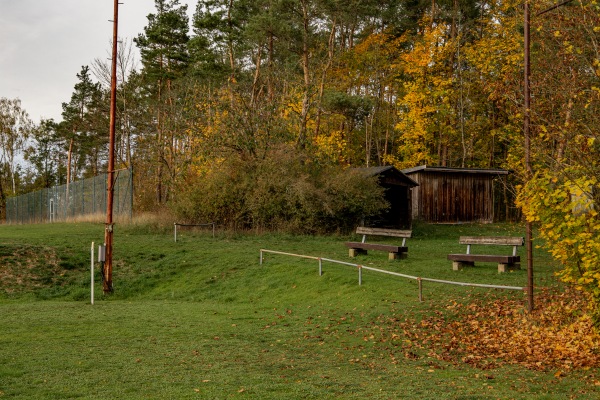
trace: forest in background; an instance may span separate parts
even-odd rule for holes
[[[116,167],[134,170],[135,210],[155,212],[167,208],[186,220],[217,220],[228,226],[313,232],[338,229],[386,206],[375,183],[347,173],[348,167],[394,165],[400,169],[425,164],[430,166],[504,168],[514,171],[512,189],[526,218],[536,223],[555,258],[564,263],[563,276],[600,298],[600,224],[597,205],[600,197],[600,6],[596,0],[573,1],[559,6],[547,0],[531,3],[531,150],[533,177],[525,179],[523,124],[523,3],[511,0],[432,0],[199,0],[192,21],[178,0],[155,0],[156,10],[139,36],[119,44]],[[0,195],[2,212],[6,197],[93,176],[106,169],[110,71],[106,61],[99,59],[79,70],[71,98],[62,103],[62,121],[31,121],[17,99],[0,99]],[[20,154],[29,162],[26,168],[18,166]],[[140,52],[139,68],[135,48]]]

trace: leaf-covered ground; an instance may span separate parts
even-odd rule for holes
[[[499,298],[491,300],[478,298],[473,295],[466,301],[450,302],[444,311],[437,310],[420,319],[395,315],[381,315],[364,333],[364,339],[387,343],[391,358],[401,358],[399,352],[409,358],[429,357],[454,364],[467,364],[484,370],[497,368],[507,364],[518,364],[533,370],[556,371],[557,378],[573,369],[586,369],[600,366],[600,336],[594,328],[592,320],[587,313],[587,303],[581,294],[574,290],[561,291],[545,290],[536,295],[536,310],[530,315],[524,308],[524,302]]]

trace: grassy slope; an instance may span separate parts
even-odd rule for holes
[[[552,373],[533,372],[516,366],[485,372],[465,365],[443,364],[424,353],[404,357],[401,336],[387,341],[373,340],[378,330],[375,320],[382,314],[403,320],[442,310],[448,300],[460,300],[467,296],[490,297],[499,295],[521,298],[523,293],[492,291],[425,283],[423,304],[418,302],[416,282],[365,271],[362,286],[357,285],[357,272],[351,267],[324,263],[324,276],[317,276],[317,262],[270,254],[262,267],[258,265],[260,247],[349,261],[343,241],[347,238],[274,235],[248,236],[209,235],[201,232],[184,232],[174,244],[171,231],[119,226],[115,235],[115,294],[107,299],[99,293],[95,306],[89,305],[89,244],[102,241],[103,226],[87,224],[68,225],[0,226],[1,283],[0,292],[0,398],[340,398],[561,398],[572,396],[597,399],[598,393],[585,377],[597,371],[575,372],[557,380]],[[409,240],[409,259],[389,262],[386,254],[377,252],[358,258],[357,262],[407,274],[444,279],[523,286],[526,278],[525,270],[499,275],[495,265],[484,265],[454,273],[445,257],[447,253],[465,251],[457,242],[459,234],[522,234],[518,225],[465,226],[416,226],[414,239]],[[536,284],[542,286],[555,284],[548,260],[536,252]],[[30,273],[18,277],[10,252],[24,253]]]

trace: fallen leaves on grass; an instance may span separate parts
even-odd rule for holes
[[[382,341],[393,340],[401,332],[405,339],[402,343],[403,353],[414,355],[413,350],[426,350],[429,356],[452,363],[466,363],[482,369],[490,369],[505,364],[519,364],[531,369],[540,370],[558,369],[559,371],[600,366],[600,336],[594,328],[592,320],[587,312],[587,303],[580,292],[570,290],[560,293],[547,290],[536,296],[536,311],[530,315],[526,312],[522,301],[499,299],[487,302],[473,299],[469,302],[451,302],[444,312],[439,311],[419,321],[411,320],[377,321]]]

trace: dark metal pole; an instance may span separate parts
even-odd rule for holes
[[[525,0],[524,5],[524,126],[525,156],[526,182],[532,178],[530,132],[530,39],[530,15],[529,0]],[[534,286],[533,267],[532,232],[532,222],[526,221],[527,283],[528,311],[532,312],[534,308],[534,301],[533,290]]]
[[[113,221],[114,172],[114,152],[115,142],[116,108],[117,55],[118,37],[118,0],[114,0],[113,36],[112,49],[111,72],[110,122],[109,137],[109,145],[107,187],[107,208],[105,228],[106,261],[104,265],[104,273],[103,290],[104,294],[113,292],[112,279]]]

